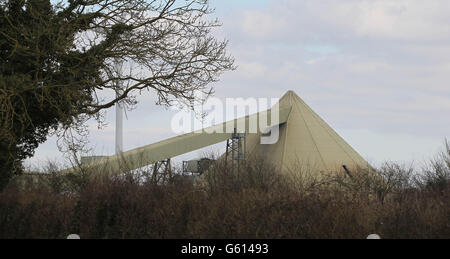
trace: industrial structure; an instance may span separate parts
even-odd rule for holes
[[[229,159],[238,166],[245,160],[259,158],[265,162],[270,163],[282,170],[292,168],[300,165],[314,168],[315,172],[329,172],[344,169],[348,171],[359,167],[364,169],[371,166],[299,97],[292,91],[288,91],[280,100],[276,110],[269,110],[197,131],[172,138],[153,144],[124,152],[119,152],[114,156],[102,158],[91,162],[86,166],[99,166],[115,173],[130,171],[150,165],[157,167],[162,163],[167,168],[171,158],[222,142],[227,142],[227,153],[221,158]],[[249,121],[258,120],[265,116],[268,120],[268,127],[279,126],[279,138],[277,142],[271,145],[261,144],[261,138],[268,132],[262,132],[259,128],[256,133],[249,133]],[[184,162],[183,168],[192,172],[196,170],[200,173],[205,170],[204,159]],[[238,120],[245,120],[245,128],[244,132],[220,133],[216,132],[227,132],[230,124],[234,125],[236,130]],[[276,122],[271,120],[271,112],[279,112],[279,118]]]
[[[357,168],[367,168],[371,166],[341,137],[295,93],[290,91],[284,95],[280,101],[280,107],[290,107],[291,109],[286,121],[280,124],[279,133],[279,142],[273,145],[263,145],[258,141],[262,134],[249,135],[247,139],[248,152],[250,156],[257,157],[282,169],[294,169],[298,167],[308,167],[317,172],[342,170],[344,166],[350,170],[354,170]]]

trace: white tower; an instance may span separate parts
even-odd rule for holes
[[[115,152],[117,155],[122,153],[123,151],[123,105],[119,104],[121,103],[116,103],[116,120],[115,139]]]
[[[124,106],[120,101],[118,102],[117,102],[115,107],[116,109],[116,119],[115,140],[115,151],[116,155],[122,154],[123,150],[123,120]],[[118,77],[120,78],[122,74],[123,62],[119,60],[115,59],[115,71]],[[116,96],[119,97],[122,89],[122,83],[120,80],[116,80]]]

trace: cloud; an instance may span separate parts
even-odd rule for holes
[[[429,157],[430,146],[439,145],[445,137],[449,137],[450,121],[446,119],[450,111],[450,88],[447,84],[450,80],[450,21],[448,17],[450,2],[438,0],[426,1],[390,1],[374,0],[370,1],[294,0],[279,0],[270,2],[266,8],[239,12],[230,19],[225,19],[223,28],[231,42],[231,52],[236,56],[239,66],[237,71],[226,76],[217,86],[219,95],[239,94],[249,96],[254,95],[256,88],[259,95],[281,96],[286,90],[294,90],[321,116],[334,127],[352,132],[371,131],[363,136],[369,139],[363,144],[373,142],[373,146],[386,135],[384,148],[392,144],[394,152],[389,153],[393,160],[402,159],[412,151]],[[410,145],[403,144],[414,138],[423,139]],[[378,147],[373,154],[384,160]]]
[[[388,0],[350,0],[344,1],[326,0],[322,1],[312,0],[299,1],[291,0],[281,0],[279,1],[271,1],[271,5],[267,8],[262,10],[252,10],[243,12],[240,22],[242,31],[250,37],[264,38],[273,40],[273,37],[278,35],[289,36],[280,38],[284,40],[295,38],[301,38],[308,41],[312,39],[326,39],[330,37],[351,38],[356,37],[378,39],[388,39],[424,42],[432,42],[450,39],[450,22],[448,22],[448,12],[450,8],[450,3],[445,0],[415,1],[401,0],[392,1]]]
[[[264,38],[271,38],[276,35],[284,31],[285,28],[290,26],[290,23],[285,19],[270,15],[265,12],[261,11],[245,11],[242,19],[240,22],[243,32],[247,34],[249,37]]]
[[[322,117],[341,133],[347,134],[345,138],[359,150],[362,144],[365,148],[363,153],[384,161],[383,150],[396,150],[388,154],[393,159],[405,159],[405,154],[415,153],[426,156],[433,146],[439,145],[445,137],[449,137],[450,123],[448,116],[450,112],[450,21],[450,0],[415,0],[321,0],[265,0],[263,5],[256,1],[244,4],[240,1],[228,2],[216,0],[217,13],[223,25],[216,33],[220,38],[225,37],[230,40],[229,51],[236,59],[238,67],[236,71],[224,74],[220,81],[214,84],[217,98],[236,97],[279,97],[289,90],[294,90]],[[125,139],[130,148],[155,142],[170,135],[170,120],[172,113],[154,105],[154,97],[147,93],[138,97],[139,103],[136,110],[129,112],[129,119],[125,124]],[[110,151],[114,150],[114,136],[111,129],[93,133],[96,146],[103,146]],[[114,112],[109,112],[108,122],[114,123]]]

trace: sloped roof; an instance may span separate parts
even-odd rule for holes
[[[248,135],[247,140],[247,151],[250,157],[257,157],[284,169],[294,169],[299,166],[307,166],[317,172],[324,171],[333,171],[341,169],[344,164],[349,168],[354,168],[358,167],[365,168],[369,167],[368,163],[341,137],[321,118],[296,94],[292,91],[288,91],[282,98],[279,103],[280,107],[292,107],[286,122],[280,125],[279,140],[276,144],[270,145],[266,145],[260,144],[260,140],[261,134]]]
[[[232,133],[228,133],[227,129],[231,124],[231,128],[237,127],[238,121],[243,120],[246,126],[245,131],[249,132],[249,121],[255,120],[259,123],[260,116],[264,116],[270,119],[272,110],[268,110],[263,112],[226,122],[200,130],[171,138],[155,143],[124,152],[118,155],[104,157],[98,160],[94,160],[84,166],[105,168],[114,173],[119,173],[134,170],[161,161],[187,153],[225,141],[232,137]],[[291,109],[288,105],[287,107],[280,107],[279,112],[279,123],[283,123],[287,121]],[[69,173],[72,169],[63,170],[63,173]],[[269,125],[273,125],[269,119]]]

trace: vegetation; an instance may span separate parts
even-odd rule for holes
[[[132,106],[136,104],[135,94],[143,90],[152,90],[157,97],[157,105],[183,105],[188,107],[207,98],[213,91],[209,84],[217,80],[222,72],[234,69],[233,60],[226,52],[227,42],[215,40],[211,33],[212,28],[220,26],[217,20],[207,20],[211,12],[207,0],[71,0],[58,2],[47,0],[0,0],[0,238],[64,238],[71,233],[80,234],[82,238],[363,238],[374,232],[385,238],[450,238],[450,145],[421,172],[403,166],[387,163],[375,173],[362,169],[352,175],[336,172],[318,177],[316,172],[293,167],[289,172],[280,172],[261,161],[249,161],[238,170],[218,161],[200,178],[195,181],[190,177],[179,174],[157,174],[151,169],[110,178],[106,170],[91,171],[81,167],[75,173],[60,175],[55,167],[49,165],[45,174],[21,175],[23,159],[32,156],[35,150],[50,134],[58,132],[72,140],[73,131],[82,137],[86,132],[86,121],[94,118],[101,124],[104,110],[120,103]],[[68,147],[75,152],[83,142],[76,138]]]
[[[212,93],[209,83],[216,81],[222,72],[233,69],[233,59],[226,54],[227,41],[217,41],[211,34],[212,29],[220,25],[217,20],[210,20],[208,15],[212,13],[207,0],[71,0],[58,2],[47,0],[0,0],[0,190],[6,185],[13,174],[21,170],[21,161],[33,155],[36,148],[47,139],[49,134],[57,132],[69,142],[68,149],[79,150],[83,142],[78,139],[86,134],[86,121],[93,118],[102,123],[103,111],[119,102],[132,106],[136,104],[135,95],[143,90],[152,90],[157,97],[157,105],[191,105],[195,101],[201,101]],[[194,95],[200,91],[204,96]]]
[[[194,184],[186,177],[176,175],[155,182],[153,175],[144,170],[139,174],[127,175],[123,177],[89,179],[87,172],[80,172],[73,175],[61,176],[48,169],[49,174],[27,182],[18,177],[0,195],[0,238],[64,238],[71,233],[80,234],[82,238],[365,238],[368,234],[377,233],[383,238],[450,238],[450,149],[447,144],[445,151],[420,172],[404,166],[387,163],[373,175],[364,170],[353,172],[352,179],[343,173],[327,175],[317,179],[312,172],[297,170],[295,175],[281,174],[263,163],[256,161],[247,163],[239,173],[223,163],[215,163],[207,174]]]

